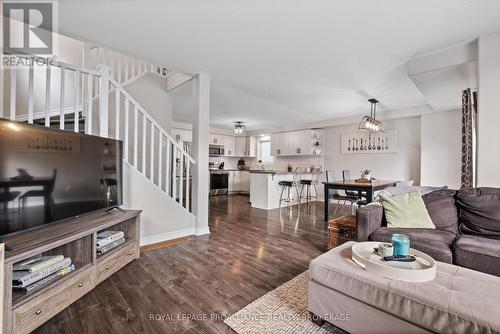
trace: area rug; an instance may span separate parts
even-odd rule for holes
[[[309,317],[308,306],[308,271],[307,271],[298,276],[272,291],[261,297],[226,319],[224,322],[239,334],[277,334],[281,333],[286,334],[292,334],[296,333],[305,334],[313,333],[317,334],[346,333],[326,322],[322,327],[320,327],[312,323]]]

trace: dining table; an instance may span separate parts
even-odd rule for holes
[[[363,194],[362,196],[366,198],[366,204],[372,203],[375,190],[376,191],[382,190],[385,188],[395,186],[396,181],[384,180],[372,180],[368,182],[363,180],[362,182],[355,180],[346,180],[344,181],[339,181],[323,182],[324,186],[324,220],[326,223],[329,219],[329,189],[346,190],[356,191]]]

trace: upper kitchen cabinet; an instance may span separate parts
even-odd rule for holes
[[[217,134],[209,133],[209,144],[220,145],[224,145],[224,138],[225,136]]]
[[[178,142],[192,142],[192,134],[191,130],[176,128],[172,128],[171,136],[174,139]]]
[[[303,130],[301,131],[288,132],[288,151],[289,155],[310,155],[312,151],[311,152],[312,143],[311,130]]]
[[[289,138],[288,133],[284,132],[282,133],[276,133],[271,135],[271,154],[274,156],[285,156],[289,155],[288,149],[289,143]]]
[[[246,150],[246,137],[244,136],[237,136],[236,138],[235,136],[236,148],[236,156],[241,157],[245,156]]]
[[[225,136],[221,136],[222,142],[221,144],[224,145],[225,155],[226,156],[236,156],[236,144],[235,137],[233,136],[229,136],[223,135]]]
[[[271,135],[271,151],[273,156],[289,156],[312,155],[324,155],[324,130],[320,129],[314,129],[312,130],[306,130],[287,132],[277,133]]]
[[[236,154],[234,155],[241,157],[255,157],[256,155],[257,140],[255,136],[237,136],[235,137],[236,145]]]
[[[247,156],[250,157],[256,157],[257,155],[257,137],[253,136],[249,136],[248,138],[247,136]]]

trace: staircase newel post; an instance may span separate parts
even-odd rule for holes
[[[109,88],[110,68],[105,65],[99,65],[100,78],[99,83],[99,118],[100,130],[99,135],[102,137],[108,137],[108,133],[109,115]]]

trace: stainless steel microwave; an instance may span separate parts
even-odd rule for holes
[[[220,156],[224,156],[225,153],[223,145],[209,145],[209,156],[214,157]]]

